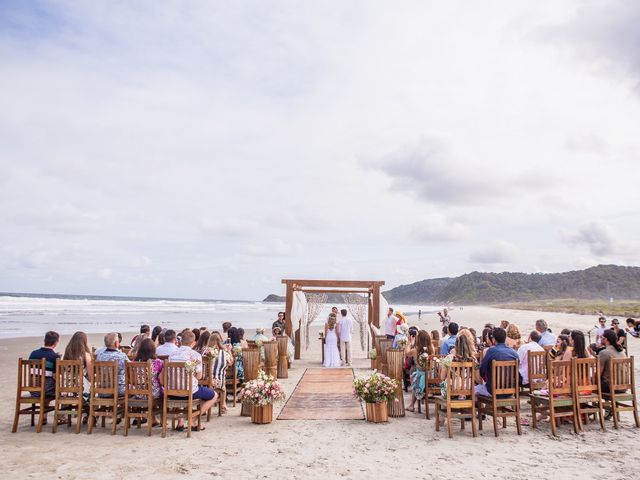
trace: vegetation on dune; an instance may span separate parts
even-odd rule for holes
[[[494,305],[499,308],[525,310],[572,313],[594,315],[601,313],[609,317],[630,318],[640,318],[640,301],[624,300],[611,303],[606,301],[571,299],[557,299],[551,300],[528,302],[518,302]]]

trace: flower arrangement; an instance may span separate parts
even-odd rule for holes
[[[386,402],[394,397],[398,384],[397,380],[392,379],[374,370],[374,372],[368,377],[354,379],[353,384],[353,393],[356,398],[367,403],[373,403]]]
[[[400,336],[397,341],[397,344],[398,348],[404,350],[407,344],[407,340],[406,336]]]
[[[261,348],[263,345],[263,340],[257,340],[256,339],[255,344],[257,348]]]
[[[198,366],[200,363],[200,361],[196,359],[191,359],[193,360],[186,361],[185,364],[185,368],[188,373],[193,374],[196,370]]]
[[[237,344],[233,346],[232,351],[232,352],[235,358],[242,355],[242,347],[238,344]]]
[[[265,406],[279,401],[283,401],[286,397],[281,385],[273,376],[267,375],[263,370],[259,370],[257,379],[246,382],[240,391],[239,396],[241,401],[246,402],[254,406]]]
[[[372,359],[376,359],[377,357],[377,352],[375,348],[372,348],[369,352],[369,358]]]
[[[427,366],[429,356],[427,352],[423,352],[418,356],[417,361],[418,366],[423,370],[425,370]]]

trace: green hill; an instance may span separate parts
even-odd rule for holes
[[[532,274],[509,272],[496,273],[474,272],[457,277],[431,279],[397,287],[383,293],[385,297],[390,303],[419,304],[489,304],[511,302],[523,302],[539,300],[563,298],[586,299],[592,300],[613,298],[631,300],[640,300],[640,267],[630,267],[611,265],[599,265],[584,270],[556,273],[538,273]]]

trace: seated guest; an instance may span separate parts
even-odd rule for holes
[[[482,332],[481,337],[481,341],[482,349],[489,348],[493,345],[492,338],[493,340],[492,332],[495,327],[491,326],[485,326]]]
[[[569,361],[573,358],[593,358],[592,354],[587,350],[586,346],[586,342],[585,338],[584,333],[578,330],[572,330],[569,335],[569,344],[565,352],[562,357],[562,361]]]
[[[565,329],[562,329],[561,334],[564,335],[569,336],[571,332],[571,330],[567,328],[563,328]]]
[[[135,357],[135,361],[142,362],[151,361],[152,379],[152,393],[154,399],[159,399],[162,395],[161,385],[159,380],[163,367],[163,361],[157,358],[155,345],[152,339],[147,338],[141,341],[137,356]]]
[[[120,342],[117,333],[110,333],[104,336],[105,349],[98,354],[96,354],[96,361],[101,362],[108,362],[117,361],[118,365],[118,395],[124,395],[125,391],[125,365],[128,360],[127,355],[120,350]]]
[[[448,355],[455,345],[458,332],[458,324],[454,322],[451,322],[448,327],[449,336],[442,344],[440,351],[440,355]]]
[[[196,343],[198,341],[201,333],[201,330],[198,328],[194,328],[191,330],[194,334]]]
[[[245,330],[242,328],[238,328],[238,334],[240,342],[242,348],[248,348],[248,343],[245,339],[244,337],[245,333]]]
[[[542,347],[555,345],[556,341],[556,337],[550,330],[549,332],[548,326],[546,321],[542,319],[536,321],[535,326],[536,330],[540,333],[541,337],[540,341],[538,342]]]
[[[201,400],[199,416],[203,414],[212,407],[216,400],[217,396],[213,390],[207,387],[198,386],[198,380],[202,378],[203,374],[202,363],[202,356],[193,349],[196,343],[194,334],[191,330],[183,332],[181,341],[182,345],[170,355],[169,362],[181,362],[194,361],[196,364],[193,374],[192,389],[192,398]],[[197,431],[197,418],[193,418],[191,427],[192,431]],[[177,430],[182,430],[184,427],[184,420],[180,419],[178,425]],[[199,429],[204,431],[204,426]]]
[[[525,386],[529,384],[528,367],[528,351],[545,351],[538,343],[541,337],[539,331],[534,330],[529,334],[528,342],[523,344],[517,351],[519,359],[519,369],[522,380],[522,385]]]
[[[231,327],[228,331],[228,338],[226,343],[231,345],[233,354],[235,358],[236,364],[236,372],[238,380],[241,381],[244,379],[244,367],[243,358],[241,354],[241,348],[242,348],[240,336],[237,328]],[[278,327],[274,328],[274,332],[280,329]],[[276,335],[280,335],[279,331]]]
[[[569,347],[569,335],[560,334],[557,338],[554,346],[549,352],[550,357],[554,360],[560,361],[563,357],[567,351]]]
[[[178,349],[177,342],[177,336],[175,330],[171,329],[167,329],[164,334],[164,338],[165,342],[161,345],[157,347],[156,352],[157,356],[163,355],[167,355],[169,356]]]
[[[447,388],[446,381],[448,370],[452,362],[471,362],[474,366],[474,381],[481,384],[482,380],[479,374],[479,365],[475,353],[474,347],[469,335],[464,334],[456,335],[456,341],[454,346],[446,357],[440,361],[441,365],[440,374],[442,380],[441,385],[441,394],[445,399],[447,395]],[[441,419],[441,423],[445,422]]]
[[[208,349],[209,340],[211,336],[211,333],[207,331],[203,331],[197,341],[194,350],[202,355],[206,355],[205,354]]]
[[[434,350],[439,352],[441,344],[440,336],[440,332],[437,330],[432,330],[430,336],[431,334],[431,342],[434,349]]]
[[[506,329],[507,337],[505,344],[510,348],[512,348],[517,351],[523,343],[519,329],[517,325],[511,322]]]
[[[54,377],[56,369],[56,363],[60,355],[54,351],[59,342],[59,334],[53,331],[49,331],[45,333],[44,342],[44,346],[31,352],[28,360],[38,360],[45,359],[45,396],[55,396],[55,381]],[[33,392],[31,396],[39,396],[38,392]]]
[[[500,324],[500,327],[504,329],[506,331],[508,328],[510,324],[510,322],[506,320],[502,320]]]
[[[407,333],[409,329],[409,325],[405,323],[400,324],[396,327],[398,331],[395,336],[392,345],[392,349],[399,349],[399,343],[402,342],[406,345],[408,341]]]
[[[518,354],[511,348],[507,347],[505,343],[507,336],[506,331],[502,328],[495,328],[493,331],[493,345],[485,354],[480,365],[480,369],[479,373],[482,378],[486,378],[486,382],[475,387],[477,395],[492,396],[493,387],[492,382],[492,361],[502,361],[519,360]]]
[[[133,349],[135,346],[136,342],[141,341],[142,339],[151,337],[151,329],[149,325],[142,325],[140,328],[140,333],[132,338],[130,345]]]
[[[151,338],[153,341],[156,348],[162,343],[164,343],[163,339],[161,343],[160,340],[160,335],[164,329],[160,326],[155,326],[152,331]]]
[[[620,347],[616,333],[612,330],[608,329],[603,334],[603,343],[606,347],[599,352],[597,357],[600,366],[601,378],[601,388],[603,393],[610,393],[610,387],[611,379],[609,367],[609,361],[613,358],[625,358],[626,356],[621,345]]]
[[[627,333],[636,338],[640,338],[640,320],[637,321],[632,318],[627,318],[626,321],[627,326],[625,329]]]
[[[91,352],[88,345],[87,335],[83,332],[75,332],[66,346],[63,359],[66,360],[78,360],[82,361],[83,367],[83,394],[87,400],[90,395],[90,389],[91,385],[90,380],[90,376],[92,373],[92,361]]]

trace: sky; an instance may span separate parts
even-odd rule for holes
[[[313,1],[98,2],[0,0],[0,291],[260,300],[269,293],[282,293],[282,278],[385,280],[388,287],[474,271],[558,272],[607,263],[639,266],[640,85],[640,1]]]

